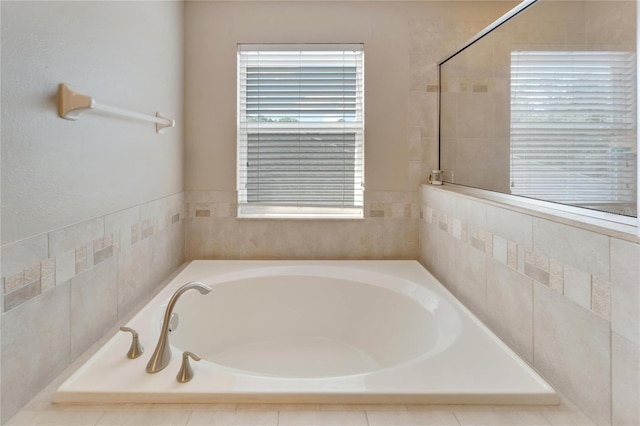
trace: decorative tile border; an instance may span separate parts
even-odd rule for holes
[[[6,312],[62,283],[67,281],[101,263],[134,245],[147,239],[168,227],[179,223],[184,216],[183,212],[168,211],[172,208],[166,203],[165,212],[154,215],[122,228],[112,230],[101,238],[90,240],[70,250],[53,257],[45,259],[0,279],[0,283],[3,303],[0,307],[0,312]],[[129,244],[123,244],[122,238],[130,239]]]
[[[510,268],[548,287],[571,300],[575,303],[590,310],[606,320],[611,321],[611,283],[606,279],[580,271],[555,259],[540,253],[535,252],[521,245],[470,224],[464,223],[459,219],[426,205],[422,205],[420,216],[421,220],[480,251]]]
[[[375,203],[365,203],[364,212],[365,210],[365,217],[374,218],[413,219],[419,219],[419,211],[418,204],[397,202],[377,202]],[[237,204],[233,203],[203,202],[191,203],[187,202],[185,212],[187,218],[235,218],[237,215]]]

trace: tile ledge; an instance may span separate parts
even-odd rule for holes
[[[640,226],[627,224],[614,221],[614,216],[607,213],[593,211],[591,216],[589,210],[568,206],[558,205],[548,202],[528,199],[500,193],[452,184],[437,186],[422,183],[421,188],[437,191],[448,192],[471,199],[478,199],[488,204],[526,214],[531,216],[549,220],[635,243],[640,243]]]

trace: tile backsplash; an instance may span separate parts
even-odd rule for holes
[[[420,260],[440,281],[509,345],[598,424],[631,425],[640,424],[640,373],[637,361],[640,357],[640,245],[635,241],[627,241],[601,233],[592,226],[576,226],[555,221],[553,217],[526,211],[457,191],[454,187],[435,187],[424,184],[421,189]]]

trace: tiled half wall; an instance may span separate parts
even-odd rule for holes
[[[1,290],[2,322],[1,372],[2,396],[2,423],[10,417],[133,308],[152,293],[158,284],[184,261],[184,194],[180,193],[84,222],[2,246]]]
[[[186,232],[188,236],[186,246],[186,259],[403,259],[416,259],[418,251],[418,229],[419,207],[416,192],[365,192],[364,219],[346,220],[272,220],[236,219],[236,193],[220,191],[193,191],[186,193]]]
[[[439,187],[425,185],[421,187],[420,260],[445,286],[526,361],[571,399],[598,424],[631,425],[640,424],[640,314],[640,247],[634,237],[628,241],[523,212]]]

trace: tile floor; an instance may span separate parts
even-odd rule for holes
[[[217,426],[313,426],[328,425],[351,426],[424,426],[431,425],[454,426],[480,425],[493,426],[529,426],[533,425],[578,426],[595,425],[564,396],[559,406],[499,406],[455,405],[326,405],[304,404],[295,405],[261,404],[134,404],[102,405],[59,405],[51,403],[51,396],[55,388],[54,383],[42,392],[5,425],[43,426],[56,425],[64,426],[87,425],[175,425],[190,426],[200,425]]]
[[[215,425],[278,426],[329,425],[352,426],[450,425],[455,426],[478,425],[496,426],[501,425],[515,426],[524,425],[593,425],[587,417],[567,402],[558,406],[548,407],[464,406],[392,406],[364,405],[346,406],[324,405],[320,406],[310,405],[291,406],[271,405],[162,405],[66,406],[43,405],[37,408],[27,406],[6,424],[10,426],[23,425],[28,426],[61,425],[67,426],[80,425]]]

